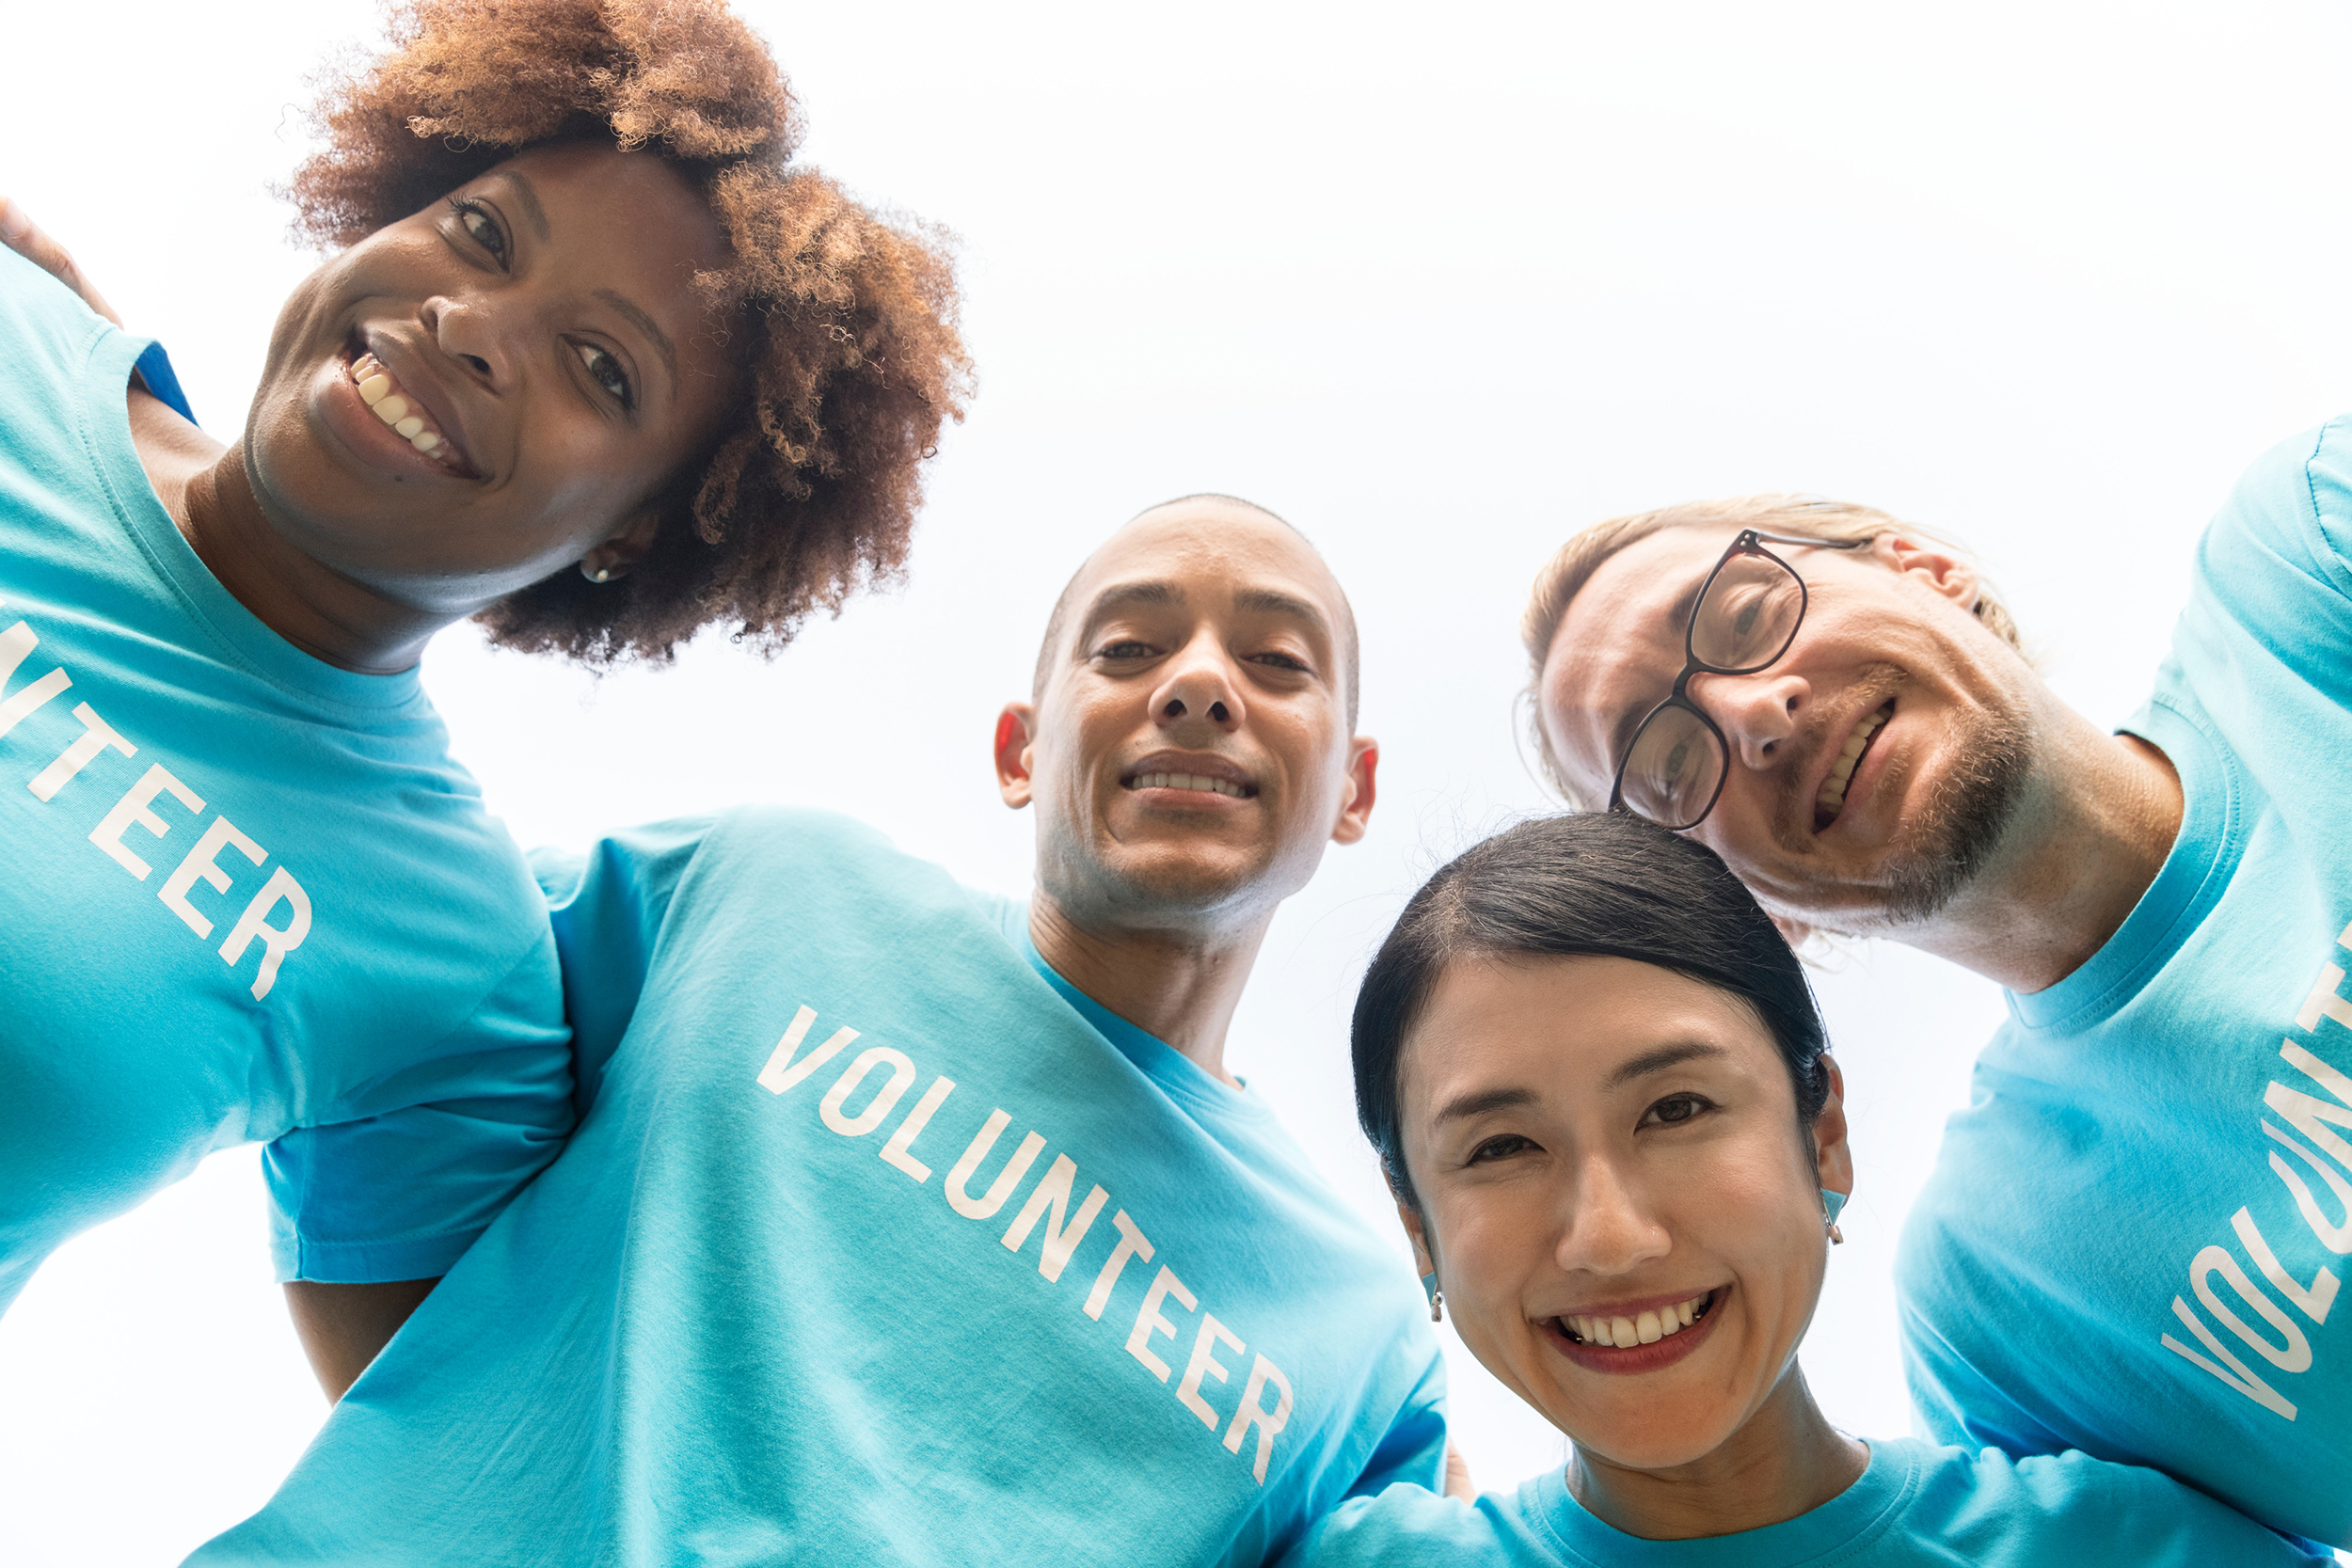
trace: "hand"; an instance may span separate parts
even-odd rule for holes
[[[0,196],[0,241],[49,272],[75,292],[90,309],[119,327],[123,325],[118,315],[85,277],[67,250],[33,224],[25,211],[11,199]]]

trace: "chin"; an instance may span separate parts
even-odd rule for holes
[[[1738,1423],[1725,1419],[1692,1418],[1680,1401],[1667,1400],[1669,1409],[1646,1411],[1614,1425],[1597,1423],[1586,1418],[1574,1427],[1556,1421],[1580,1449],[1628,1470],[1661,1471],[1693,1464],[1715,1452],[1730,1437]]]

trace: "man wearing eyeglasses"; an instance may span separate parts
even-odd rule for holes
[[[1535,669],[1535,738],[1546,768],[1577,804],[1631,810],[1699,838],[1723,856],[1793,938],[1814,929],[1888,936],[1973,968],[2009,988],[2011,1017],[1979,1057],[1971,1106],[1951,1119],[1937,1173],[1908,1223],[1899,1267],[1907,1368],[1922,1420],[1942,1440],[2030,1453],[2072,1449],[2169,1470],[2281,1530],[2352,1544],[2352,1309],[2334,1310],[2352,1215],[2352,420],[2280,447],[2252,468],[2200,545],[2192,595],[2148,705],[2113,735],[2066,705],[2021,653],[2016,627],[1965,554],[1885,514],[1786,495],[1678,507],[1602,523],[1569,541],[1539,577],[1522,626]]]

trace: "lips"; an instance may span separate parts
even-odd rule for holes
[[[1159,752],[1151,754],[1121,771],[1120,785],[1127,791],[1165,790],[1246,800],[1257,797],[1258,784],[1241,768],[1224,759],[1208,753]]]
[[[368,410],[396,436],[449,472],[465,477],[477,477],[463,445],[443,416],[437,414],[414,384],[403,382],[385,360],[364,342],[357,340],[344,350],[342,370]]]
[[[1538,1322],[1546,1340],[1568,1361],[1586,1370],[1620,1375],[1635,1375],[1662,1370],[1695,1353],[1722,1321],[1724,1304],[1731,1289],[1724,1285],[1686,1298],[1652,1298],[1646,1302],[1597,1307],[1590,1312],[1565,1313]],[[1671,1331],[1664,1326],[1671,1312],[1676,1325]],[[1681,1321],[1686,1307],[1690,1322]]]
[[[1825,831],[1842,815],[1848,790],[1865,754],[1892,716],[1894,703],[1892,698],[1860,718],[1846,736],[1817,793],[1814,807],[1814,824],[1816,832]]]

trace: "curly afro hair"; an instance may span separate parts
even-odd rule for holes
[[[353,244],[528,148],[594,139],[660,155],[704,191],[733,248],[729,266],[693,280],[714,315],[748,322],[744,391],[704,457],[670,483],[651,552],[628,576],[599,586],[566,569],[496,602],[477,616],[496,643],[602,667],[629,657],[664,660],[701,627],[722,621],[764,653],[781,650],[814,610],[835,612],[856,590],[899,580],[921,490],[919,470],[946,419],[961,420],[972,382],[944,233],[869,211],[819,173],[786,166],[802,135],[798,107],[763,42],[717,0],[396,0],[388,13],[389,50],[323,78],[313,119],[327,145],[299,167],[289,186],[297,234],[325,250]]]

